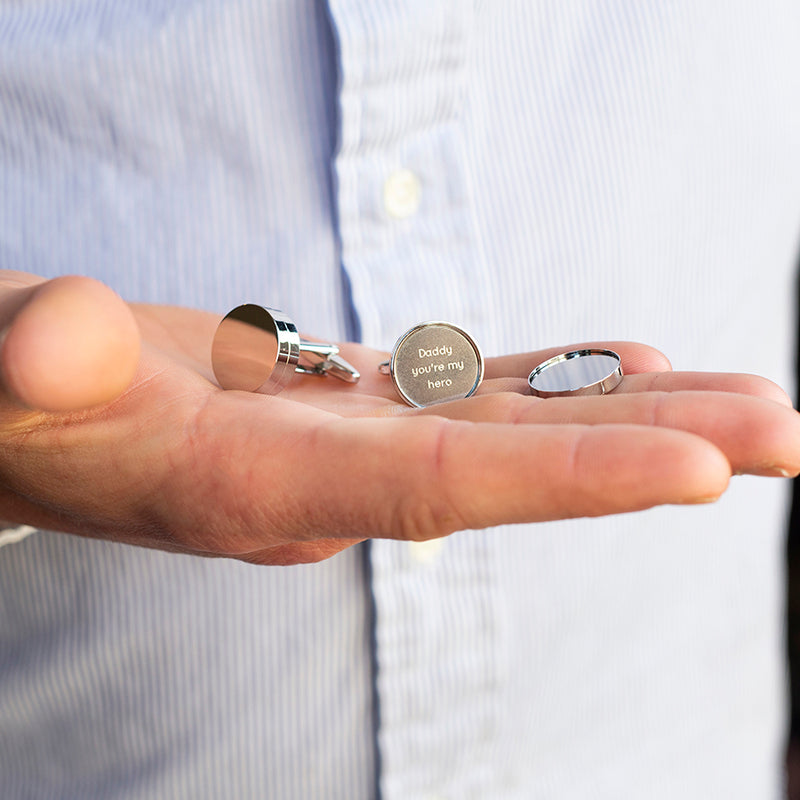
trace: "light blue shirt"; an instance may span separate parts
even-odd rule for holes
[[[677,368],[760,372],[788,387],[794,336],[794,271],[800,225],[800,8],[789,0],[750,2],[645,1],[289,0],[33,0],[0,5],[0,266],[50,275],[81,273],[102,278],[128,299],[199,306],[223,312],[245,300],[284,309],[307,333],[388,348],[407,327],[429,318],[464,325],[489,355],[588,340],[636,338],[664,349]],[[0,549],[0,796],[4,798],[438,798],[779,798],[785,711],[782,615],[785,484],[744,477],[713,507],[662,509],[624,516],[455,534],[438,547],[374,541],[318,565],[278,569],[174,555],[42,531]]]

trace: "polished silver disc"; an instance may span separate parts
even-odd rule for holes
[[[622,379],[621,357],[613,351],[604,349],[583,349],[564,353],[549,359],[536,367],[530,374],[528,380],[532,394],[543,398],[582,395],[600,395],[609,393],[617,387]]]
[[[274,394],[280,391],[294,374],[300,353],[300,337],[291,319],[282,312],[253,304],[245,304],[234,309],[225,316],[219,325],[212,344],[212,366],[216,377],[222,389],[236,389]]]

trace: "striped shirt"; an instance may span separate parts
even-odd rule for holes
[[[0,266],[47,275],[80,273],[100,277],[128,299],[225,310],[244,301],[285,309],[309,334],[389,348],[400,333],[421,320],[445,319],[467,328],[488,355],[588,340],[635,339],[663,348],[677,368],[759,372],[789,387],[794,330],[794,269],[800,227],[800,9],[792,0],[578,0],[138,0],[25,0],[0,4]],[[334,798],[778,798],[785,717],[782,562],[786,485],[741,477],[714,507],[658,509],[624,516],[455,534],[437,547],[374,540],[317,565],[275,568],[180,556],[50,532],[11,536],[0,552],[0,796],[5,799]]]

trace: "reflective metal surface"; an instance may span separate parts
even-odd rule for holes
[[[292,320],[283,312],[253,304],[244,304],[230,311],[219,324],[212,345],[212,368],[221,388],[276,394],[287,384],[295,372],[318,375],[330,374],[351,384],[358,381],[361,374],[338,354],[339,348],[333,344],[307,342],[301,339]],[[301,356],[305,363],[300,363]]]
[[[396,389],[404,401],[412,406],[423,407],[455,399],[467,397],[475,392],[483,379],[483,359],[477,344],[465,331],[450,323],[434,321],[420,324],[407,331],[394,346],[388,370]]]
[[[543,398],[582,395],[602,395],[613,391],[619,384],[622,378],[621,358],[614,351],[602,349],[585,349],[568,352],[554,357],[537,366],[530,374],[528,380],[532,394]]]

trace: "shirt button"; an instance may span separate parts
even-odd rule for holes
[[[438,538],[425,541],[413,542],[408,542],[408,547],[410,556],[413,561],[418,564],[423,565],[431,564],[438,559],[445,545],[445,538]]]
[[[408,169],[398,169],[389,176],[384,183],[383,192],[384,208],[389,215],[397,219],[405,219],[414,215],[419,208],[421,200],[421,184],[418,177]]]

